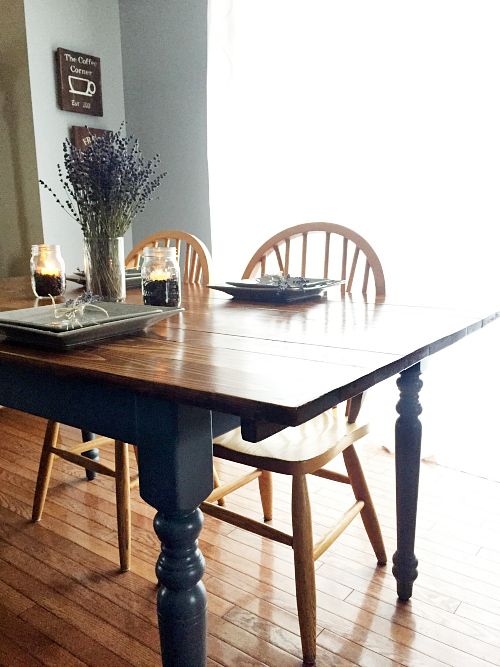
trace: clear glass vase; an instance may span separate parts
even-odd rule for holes
[[[101,296],[105,301],[123,301],[126,296],[124,237],[113,238],[103,237],[84,237],[84,258],[85,268],[86,290],[97,296]]]

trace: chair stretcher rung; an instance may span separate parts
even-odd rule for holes
[[[348,484],[350,484],[350,480],[348,476],[344,474],[336,472],[326,469],[321,469],[310,474],[333,481]]]
[[[215,488],[208,497],[205,502],[210,503],[214,502],[247,484],[259,477],[263,473],[257,469],[248,474],[226,483]]]
[[[138,476],[133,479],[131,479],[130,484],[130,488],[131,490],[137,487],[139,487],[139,478]]]
[[[225,508],[207,502],[203,502],[200,507],[202,511],[216,518],[259,535],[284,544],[291,547],[293,542],[292,536],[268,525],[240,515]]]
[[[69,451],[54,447],[50,447],[50,451],[61,458],[92,471],[98,473],[109,476],[115,477],[115,471],[112,469],[102,464]]]
[[[342,533],[353,520],[361,511],[365,505],[364,501],[359,500],[350,509],[346,511],[332,529],[319,541],[314,545],[313,556],[314,560],[320,557]]]

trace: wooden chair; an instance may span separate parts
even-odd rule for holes
[[[131,550],[131,533],[130,490],[138,485],[138,478],[130,480],[128,444],[114,440],[115,454],[115,469],[91,459],[98,458],[98,448],[114,441],[104,437],[90,441],[94,452],[89,459],[89,442],[84,442],[68,450],[58,447],[59,422],[48,421],[40,462],[32,513],[32,520],[37,522],[41,519],[50,479],[54,457],[58,456],[78,465],[91,472],[90,479],[98,473],[114,477],[116,481],[116,494],[120,566],[122,571],[126,571],[130,568]],[[151,234],[133,248],[126,259],[126,268],[135,268],[139,266],[144,247],[150,246],[169,245],[170,241],[174,241],[178,256],[181,251],[181,242],[185,246],[182,263],[184,283],[209,283],[212,264],[211,258],[207,248],[199,239],[183,231],[170,230]],[[214,485],[221,484],[214,467]],[[225,504],[222,497],[219,504]]]
[[[371,275],[374,285],[376,298],[380,300],[385,297],[385,279],[381,264],[374,250],[366,240],[351,229],[334,223],[320,222],[311,222],[285,229],[269,239],[253,255],[241,278],[245,279],[279,271],[296,276],[306,277],[308,253],[311,249],[312,241],[316,241],[316,253],[313,271],[307,277],[339,278],[347,282],[340,286],[341,296],[351,292],[358,276],[356,271],[361,253],[365,260],[364,267],[358,281],[361,285],[361,292],[366,297]],[[364,398],[363,393],[347,401],[346,413],[352,423],[356,420]],[[322,276],[318,275],[321,269]]]
[[[296,597],[302,645],[304,665],[314,665],[316,653],[316,600],[314,563],[347,527],[356,516],[360,514],[379,564],[384,565],[387,560],[382,537],[372,500],[353,444],[368,433],[368,424],[354,424],[354,417],[359,411],[359,405],[352,401],[345,416],[338,416],[336,406],[301,426],[283,430],[257,443],[242,440],[240,427],[214,439],[214,456],[254,467],[252,472],[216,488],[202,506],[203,511],[229,523],[292,547],[294,552]],[[263,245],[255,254],[243,274],[243,278],[254,277],[258,271],[265,274],[269,255],[275,254],[279,268],[286,274],[290,271],[290,246],[293,239],[298,237],[302,242],[300,255],[301,269],[300,274],[304,276],[307,269],[306,259],[308,242],[312,234],[318,232],[325,237],[323,262],[324,278],[330,274],[331,240],[333,234],[342,236],[341,274],[344,279],[349,275],[346,291],[351,291],[360,252],[366,258],[361,290],[366,294],[370,270],[374,278],[377,297],[385,293],[383,272],[376,254],[364,239],[347,228],[327,223],[311,223],[290,228],[275,236]],[[291,512],[292,516],[292,535],[212,503],[258,477],[265,523],[272,519],[272,472],[292,476]],[[306,473],[334,481],[349,484],[353,491],[355,502],[317,543],[313,544],[311,514],[306,479]],[[328,470],[323,467],[342,452],[347,475]],[[348,242],[354,243],[348,275],[347,271]],[[319,277],[313,268],[308,277]],[[284,244],[284,259],[281,251]]]
[[[145,247],[175,246],[177,257],[183,270],[182,283],[206,284],[210,283],[210,276],[213,270],[212,260],[208,249],[200,239],[186,232],[178,230],[166,230],[161,232],[153,233],[136,245],[128,255],[125,262],[127,268],[138,268]],[[214,486],[219,486],[220,482],[214,466]],[[219,504],[224,506],[224,499],[220,498]],[[137,457],[137,449],[133,448]]]
[[[89,442],[83,442],[70,449],[63,449],[58,446],[59,423],[49,420],[47,426],[40,461],[32,512],[32,521],[36,522],[41,519],[49,485],[54,457],[58,456],[83,468],[115,478],[118,532],[118,540],[121,570],[126,571],[130,569],[131,548],[131,524],[130,491],[139,484],[138,478],[130,479],[128,445],[118,440],[114,441],[115,449],[115,469],[86,457],[82,453],[89,449]],[[93,446],[99,448],[112,441],[108,438],[102,437],[91,441]]]
[[[315,267],[308,277],[319,278],[318,270],[322,270],[323,278],[333,277],[348,281],[346,285],[341,285],[341,294],[350,293],[353,287],[360,252],[366,259],[363,273],[362,294],[367,295],[370,272],[373,277],[377,297],[385,297],[385,280],[381,264],[374,250],[363,237],[346,227],[332,223],[314,222],[295,226],[278,233],[263,244],[252,257],[243,274],[242,278],[251,278],[259,274],[264,275],[270,259],[274,258],[278,269],[286,275],[292,271],[292,246],[295,238],[300,241],[299,263],[294,268],[294,275],[306,276],[308,252],[312,238],[316,237],[321,241],[320,246],[324,253],[320,267],[315,261]],[[342,248],[340,272],[337,265],[333,263],[334,255],[332,248],[334,240],[338,235]],[[347,274],[348,262],[351,266]]]
[[[210,280],[210,274],[212,270],[212,261],[208,250],[201,240],[191,234],[177,230],[167,230],[161,232],[153,233],[136,245],[128,255],[125,261],[126,268],[138,268],[145,247],[153,247],[175,245],[177,256],[183,270],[183,283],[208,284]]]

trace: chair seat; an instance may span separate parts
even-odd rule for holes
[[[260,442],[253,443],[242,440],[241,429],[237,428],[221,436],[214,439],[214,455],[268,470],[285,474],[307,474],[317,470],[343,451],[347,447],[368,433],[368,424],[349,424],[346,418],[334,408],[297,427],[290,427],[271,436]]]

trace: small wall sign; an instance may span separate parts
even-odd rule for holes
[[[58,93],[60,109],[68,111],[97,116],[103,116],[100,58],[59,48],[56,52],[56,62],[58,78]]]
[[[86,150],[92,143],[94,137],[102,137],[106,134],[111,134],[111,131],[101,129],[77,126],[72,126],[70,130],[70,140],[73,145],[81,150]]]

